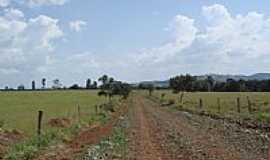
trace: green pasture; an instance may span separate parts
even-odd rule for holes
[[[270,119],[270,92],[192,92],[184,93],[183,104],[179,104],[180,94],[173,94],[171,90],[157,90],[152,94],[156,97],[161,98],[161,94],[165,94],[164,101],[174,100],[177,106],[181,106],[184,108],[198,110],[199,104],[200,99],[202,99],[203,105],[203,110],[212,113],[218,113],[218,99],[220,99],[221,114],[231,115],[252,115],[258,118],[266,119]],[[248,113],[248,96],[252,105],[251,106],[254,111],[252,114]],[[238,96],[240,99],[240,104],[241,114],[237,113],[237,100]]]
[[[4,121],[4,128],[11,129],[18,129],[23,131],[27,134],[32,134],[36,131],[38,113],[39,109],[44,111],[44,117],[43,122],[45,128],[49,126],[46,125],[50,118],[63,117],[73,118],[75,119],[78,114],[78,105],[80,106],[82,115],[85,115],[85,113],[94,113],[96,104],[104,103],[105,99],[106,98],[97,96],[97,91],[86,91],[80,90],[82,91],[25,91],[21,92],[17,91],[7,92],[0,92],[0,121]]]

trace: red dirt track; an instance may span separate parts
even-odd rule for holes
[[[111,120],[110,120],[105,124],[101,126],[93,126],[89,128],[86,128],[83,130],[77,135],[69,142],[65,144],[56,146],[55,147],[45,151],[39,155],[36,159],[39,160],[73,160],[78,156],[84,153],[88,146],[91,145],[98,143],[102,138],[109,136],[114,126],[117,122],[120,116],[126,112],[126,107],[124,104],[121,109],[117,112],[112,115]]]
[[[129,132],[129,147],[130,145],[129,154],[129,159],[135,160],[243,160],[263,160],[270,159],[266,156],[270,154],[269,150],[264,153],[249,153],[242,144],[238,146],[228,142],[229,136],[225,137],[221,128],[217,127],[209,127],[206,120],[200,119],[202,117],[193,117],[193,115],[188,115],[182,113],[170,112],[166,109],[162,108],[157,104],[143,97],[137,96],[133,101],[129,114],[131,123],[131,128]],[[204,121],[204,124],[199,124]]]

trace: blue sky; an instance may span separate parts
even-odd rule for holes
[[[270,65],[269,61],[270,57],[269,39],[270,31],[270,2],[266,0],[257,1],[213,0],[138,0],[134,1],[128,0],[29,0],[0,0],[0,60],[0,88],[9,85],[14,87],[22,83],[28,86],[32,80],[40,81],[41,77],[45,77],[50,81],[58,77],[66,86],[75,83],[83,84],[87,77],[94,79],[105,73],[122,80],[131,82],[145,80],[166,79],[173,75],[185,73],[200,74],[214,73],[227,74],[251,74],[257,72],[267,72]]]

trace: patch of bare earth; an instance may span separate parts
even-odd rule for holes
[[[8,130],[4,130],[0,128],[0,159],[3,159],[4,155],[5,155],[8,148],[11,143],[14,143],[22,139],[23,139],[24,135],[21,131],[17,130],[13,130],[9,131]]]
[[[170,112],[167,108],[162,108],[157,104],[143,97],[136,96],[133,101],[133,105],[130,108],[130,112],[129,116],[132,125],[129,131],[129,159],[134,160],[191,160],[265,160],[269,159],[269,142],[257,135],[247,133],[222,122],[199,116],[193,115],[183,112]],[[259,141],[254,141],[256,139]]]
[[[120,109],[120,110],[112,114],[112,116],[108,122],[107,122],[103,125],[93,126],[86,128],[82,129],[71,141],[63,144],[60,144],[56,146],[52,146],[48,149],[39,154],[35,159],[38,160],[72,160],[76,159],[76,157],[84,153],[89,145],[92,145],[98,143],[101,139],[110,135],[114,125],[116,124],[120,116],[125,110],[126,106],[124,104]]]
[[[71,120],[67,118],[53,118],[49,120],[48,124],[52,127],[58,127],[63,128],[67,127],[71,125]]]

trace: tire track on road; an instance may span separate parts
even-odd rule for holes
[[[133,155],[130,159],[147,160],[238,160],[242,159],[240,153],[231,146],[227,146],[220,138],[215,135],[208,134],[206,130],[194,126],[184,117],[178,117],[173,114],[162,109],[145,98],[141,96],[135,96],[133,100],[134,103],[130,106],[131,112],[131,122],[132,126],[130,140],[130,150]]]

